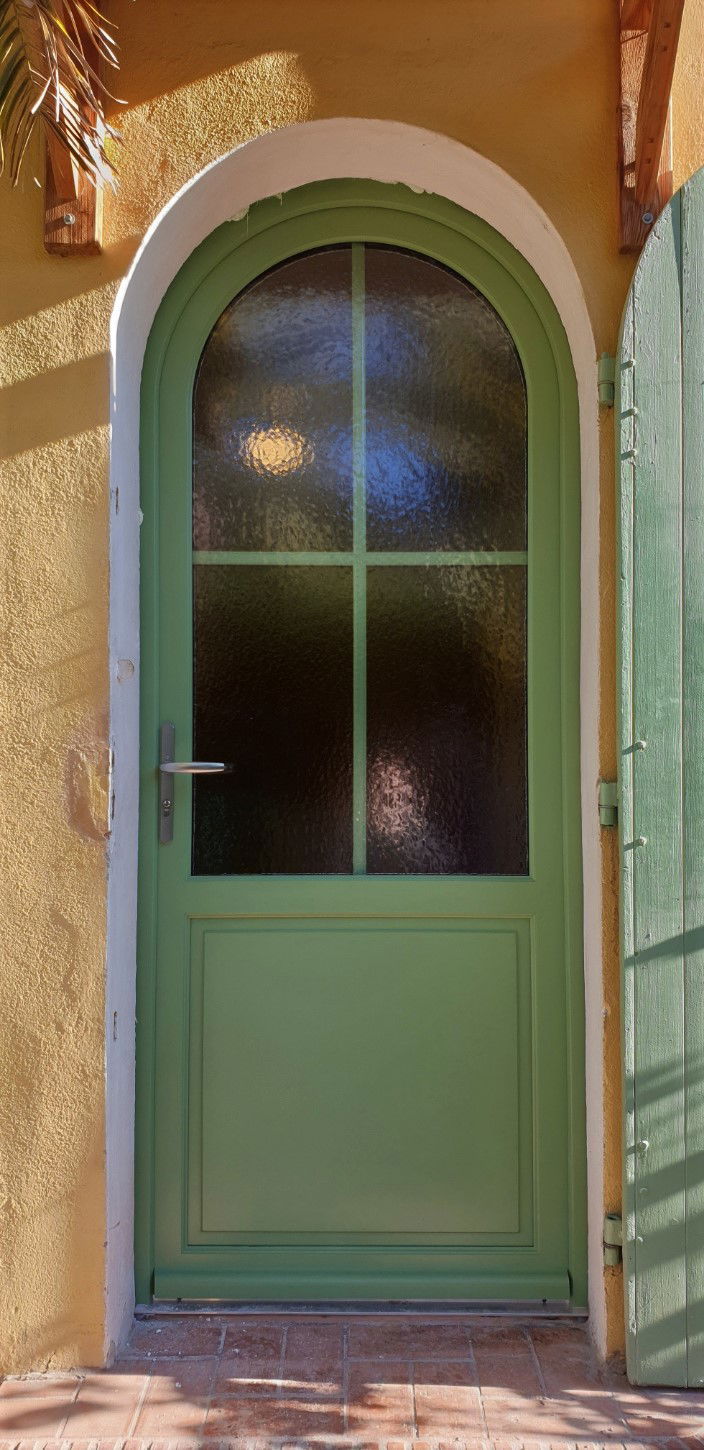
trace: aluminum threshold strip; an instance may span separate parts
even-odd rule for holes
[[[292,1314],[362,1316],[383,1314],[389,1316],[410,1315],[417,1316],[433,1315],[454,1316],[475,1314],[483,1316],[587,1318],[587,1308],[574,1307],[567,1301],[535,1300],[505,1301],[488,1300],[454,1301],[381,1301],[249,1302],[214,1300],[155,1300],[152,1304],[135,1306],[135,1315],[139,1318],[208,1314],[225,1316],[252,1315],[288,1315]]]

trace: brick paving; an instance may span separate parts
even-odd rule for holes
[[[137,1318],[127,1347],[111,1370],[7,1377],[0,1384],[0,1450],[148,1450],[179,1450],[199,1446],[202,1450],[351,1447],[355,1450],[491,1450],[587,1450],[603,1446],[633,1450],[704,1450],[704,1392],[632,1389],[618,1373],[601,1369],[594,1362],[585,1325],[575,1321],[526,1321],[465,1316],[171,1315]]]

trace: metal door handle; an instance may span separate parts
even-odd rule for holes
[[[225,764],[221,762],[199,761],[181,762],[165,761],[160,764],[159,769],[164,774],[182,774],[186,775],[203,774],[211,774],[224,772],[226,768]]]
[[[225,763],[204,761],[179,762],[174,760],[175,746],[175,728],[172,722],[166,721],[160,727],[159,796],[159,844],[169,844],[173,839],[173,812],[174,808],[173,789],[169,778],[174,775],[214,774],[226,771]]]

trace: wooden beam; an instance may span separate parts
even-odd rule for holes
[[[48,253],[64,256],[100,255],[102,248],[102,188],[95,186],[73,166],[68,151],[52,136],[47,139],[46,154],[44,246]]]
[[[652,16],[653,0],[622,0],[621,9],[621,28],[628,30],[648,30]]]
[[[620,100],[618,125],[620,204],[620,251],[628,253],[640,251],[656,218],[672,194],[671,136],[668,107],[665,114],[665,124],[656,172],[648,195],[643,199],[636,196],[636,145],[638,118],[651,31],[643,28],[642,21],[647,18],[644,0],[622,0],[619,7],[620,29]],[[683,0],[667,0],[671,3],[683,4]]]
[[[47,253],[64,256],[87,256],[101,254],[102,248],[103,188],[96,186],[83,175],[68,150],[55,135],[47,129],[45,176],[45,204],[44,245]],[[87,60],[99,75],[100,69],[100,56],[95,48],[86,46]]]
[[[637,200],[645,204],[652,195],[656,186],[668,115],[672,83],[684,4],[684,0],[654,0],[652,17],[649,28],[638,105],[636,129],[635,194]]]

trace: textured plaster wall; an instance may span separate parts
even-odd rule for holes
[[[148,225],[176,190],[203,165],[250,137],[298,121],[340,114],[402,120],[453,136],[495,161],[530,191],[564,238],[582,281],[599,349],[613,350],[631,266],[617,251],[616,143],[617,53],[614,0],[533,0],[529,6],[503,0],[481,7],[447,0],[359,0],[356,6],[331,5],[328,0],[263,0],[256,6],[232,6],[228,0],[113,0],[109,10],[120,26],[123,66],[117,89],[125,99],[120,191],[107,199],[104,255],[92,260],[50,259],[42,249],[42,195],[31,174],[42,168],[38,150],[17,191],[2,182],[0,385],[2,444],[2,689],[0,693],[0,767],[2,774],[0,936],[4,966],[0,975],[0,1370],[100,1362],[104,1355],[104,1076],[114,1032],[104,1033],[105,891],[110,805],[107,715],[108,325],[115,292]],[[604,847],[604,948],[606,1031],[606,1207],[620,1202],[616,860],[611,837]],[[611,419],[603,424],[601,627],[602,631],[601,740],[603,774],[614,774],[614,523]],[[701,113],[704,0],[689,0],[675,98],[676,173],[679,181],[704,161]],[[620,1274],[609,1280],[609,1348],[618,1348],[622,1337]],[[133,1023],[115,1025],[132,1040]]]

